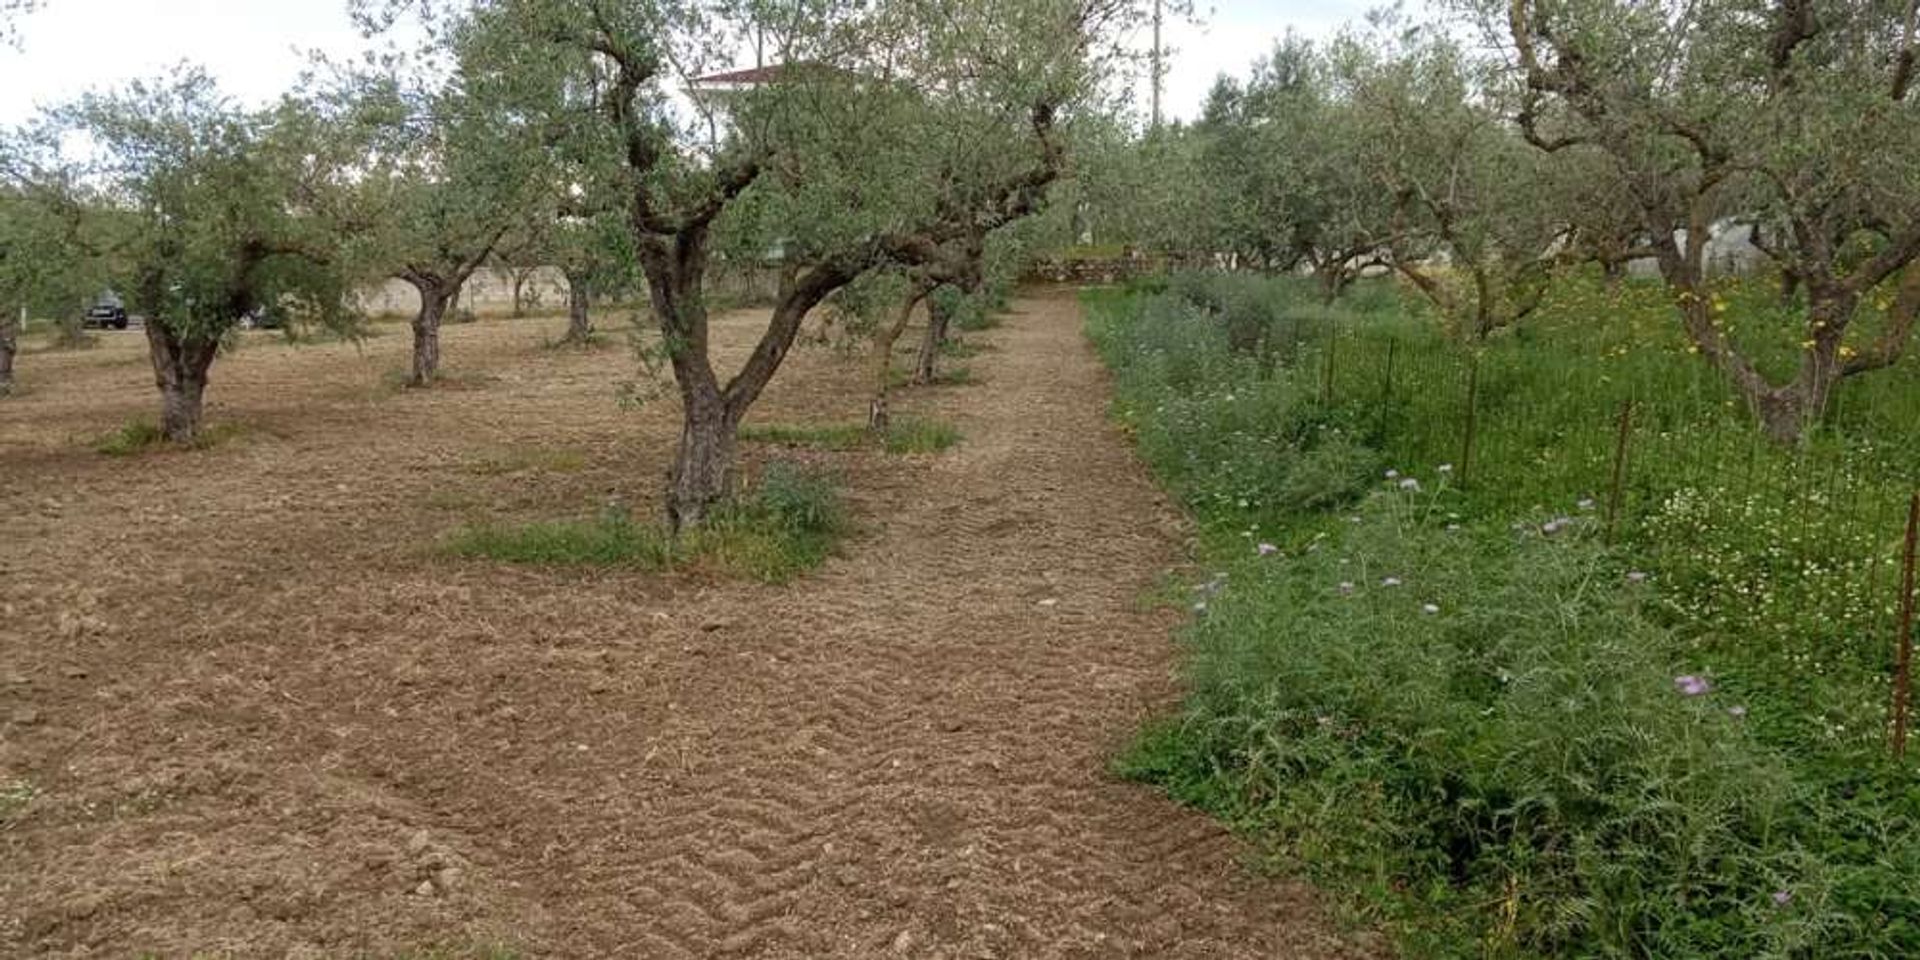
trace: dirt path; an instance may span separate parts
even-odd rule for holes
[[[37,416],[0,408],[7,612],[0,639],[0,787],[30,783],[38,794],[0,829],[0,956],[375,955],[504,941],[529,957],[1358,957],[1299,888],[1250,876],[1216,825],[1104,773],[1109,756],[1172,695],[1171,615],[1144,610],[1139,596],[1181,558],[1181,524],[1104,418],[1105,389],[1071,298],[1028,299],[971,366],[983,385],[910,393],[903,407],[955,419],[968,439],[940,457],[844,459],[866,531],[820,574],[786,588],[648,576],[515,570],[435,561],[418,546],[457,518],[581,508],[609,495],[645,500],[672,434],[673,410],[620,413],[604,401],[620,352],[517,363],[528,337],[473,331],[448,354],[517,373],[470,391],[380,399],[338,386],[343,363],[365,381],[392,356],[293,354],[262,374],[240,353],[215,385],[267,439],[188,458],[107,463],[58,439],[76,429],[54,395],[87,390],[85,377],[42,396]],[[798,355],[767,400],[769,416],[849,420],[861,404],[850,366],[815,351]],[[579,452],[581,468],[541,470],[528,445]],[[751,319],[724,327],[731,350],[746,347]]]

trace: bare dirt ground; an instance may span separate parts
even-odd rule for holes
[[[92,451],[93,438],[156,407],[139,334],[113,334],[94,352],[22,356],[23,395],[0,405],[0,956],[386,957],[466,954],[498,942],[526,957],[1363,957],[1378,948],[1335,927],[1304,890],[1247,872],[1233,840],[1209,820],[1105,774],[1107,758],[1174,695],[1173,615],[1139,599],[1182,556],[1183,526],[1104,418],[1105,386],[1070,297],[1027,299],[971,365],[978,384],[904,392],[900,409],[955,420],[967,440],[941,456],[838,455],[863,531],[820,573],[783,587],[674,575],[511,568],[436,558],[432,543],[466,521],[590,515],[616,497],[651,515],[678,421],[672,401],[623,411],[613,385],[636,374],[628,351],[547,352],[562,321],[492,321],[449,329],[444,354],[459,383],[429,392],[395,392],[381,378],[404,364],[404,327],[355,346],[287,346],[262,333],[214,366],[210,422],[240,425],[240,436],[210,450],[113,459]],[[813,349],[796,353],[756,413],[759,422],[846,422],[864,410],[857,363]],[[743,356],[760,316],[740,313],[717,325],[729,357]]]

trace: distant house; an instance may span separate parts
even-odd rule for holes
[[[1766,254],[1753,242],[1754,226],[1749,223],[1722,221],[1711,226],[1706,250],[1705,265],[1709,275],[1742,276],[1766,269],[1770,261]],[[1629,265],[1630,274],[1640,277],[1658,277],[1659,266],[1656,260],[1649,258],[1635,261]],[[1686,241],[1686,230],[1676,232],[1676,240],[1684,245]]]

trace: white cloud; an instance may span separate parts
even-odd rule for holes
[[[1171,23],[1166,31],[1166,41],[1173,50],[1166,84],[1165,111],[1169,118],[1192,119],[1198,115],[1215,80],[1221,73],[1244,77],[1255,60],[1268,55],[1289,29],[1314,40],[1331,39],[1346,23],[1359,20],[1378,3],[1356,0],[1226,0],[1210,5],[1200,0],[1199,23]]]
[[[0,49],[0,125],[27,120],[39,106],[61,103],[89,90],[115,87],[134,79],[158,76],[182,61],[204,65],[230,94],[250,103],[266,103],[293,84],[306,63],[305,50],[317,49],[337,58],[351,57],[368,46],[351,24],[344,0],[53,0],[20,22],[21,50]],[[1223,72],[1242,76],[1290,27],[1309,37],[1326,38],[1373,5],[1363,0],[1199,0],[1201,23],[1169,22],[1165,39],[1174,52],[1168,64],[1166,111],[1169,117],[1196,117],[1215,78]],[[1138,84],[1142,113],[1146,102],[1145,82]]]
[[[229,94],[251,103],[266,103],[292,86],[307,63],[304,51],[317,48],[336,56],[350,56],[367,46],[350,22],[344,0],[53,0],[18,22],[20,50],[0,49],[0,123],[13,124],[29,118],[39,107],[61,103],[90,90],[109,89],[135,79],[158,76],[183,61],[204,66]]]

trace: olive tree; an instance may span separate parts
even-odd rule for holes
[[[1920,194],[1920,107],[1912,98],[1918,8],[1908,0],[1823,3],[1806,0],[1711,0],[1683,5],[1637,0],[1481,0],[1473,5],[1488,36],[1501,43],[1517,80],[1517,120],[1531,142],[1547,151],[1588,153],[1598,158],[1631,200],[1689,341],[1745,401],[1767,436],[1784,443],[1798,442],[1827,409],[1836,383],[1895,365],[1909,346],[1920,304]],[[1764,227],[1763,250],[1805,290],[1805,311],[1789,345],[1737,341],[1710,287],[1709,240],[1717,229],[1739,221]],[[1787,371],[1761,364],[1761,355],[1788,346],[1798,359]]]
[[[509,235],[533,236],[551,213],[552,181],[545,166],[548,132],[515,112],[495,94],[493,80],[461,64],[445,78],[391,72],[349,78],[338,98],[350,104],[372,148],[359,186],[371,208],[379,210],[365,256],[376,259],[389,274],[415,288],[421,302],[412,322],[413,346],[409,383],[418,388],[432,385],[440,371],[440,332],[445,316],[474,272],[491,260]]]
[[[1245,83],[1224,76],[1216,83],[1195,131],[1202,141],[1202,161],[1214,198],[1208,213],[1220,233],[1220,244],[1236,261],[1270,271],[1308,268],[1319,279],[1327,301],[1335,299],[1361,269],[1375,261],[1389,241],[1394,211],[1369,174],[1364,160],[1375,145],[1360,140],[1351,105],[1342,99],[1332,60],[1309,41],[1290,34],[1256,64]]]
[[[1392,266],[1431,301],[1455,335],[1480,340],[1531,315],[1543,300],[1553,268],[1570,250],[1571,229],[1551,182],[1550,160],[1521,140],[1485,96],[1480,68],[1452,39],[1423,31],[1413,31],[1380,48],[1350,38],[1342,41],[1337,57],[1352,121],[1368,146],[1361,160],[1379,194],[1392,199],[1398,223],[1390,243]]]
[[[85,175],[103,190],[102,202],[116,208],[124,232],[114,266],[116,286],[130,292],[130,305],[146,316],[145,330],[162,407],[161,430],[171,442],[191,442],[200,430],[208,373],[227,334],[255,311],[293,301],[324,320],[340,319],[347,281],[335,268],[339,238],[352,232],[334,198],[345,176],[336,129],[306,105],[291,100],[266,110],[244,110],[222,96],[205,73],[189,69],[158,81],[134,83],[122,91],[88,96],[62,113],[98,147]]]
[[[569,134],[568,153],[614,174],[581,178],[581,183],[614,183],[681,401],[683,426],[666,492],[666,517],[673,528],[699,523],[732,493],[739,423],[783,363],[807,314],[832,293],[880,266],[933,264],[945,246],[1009,212],[1016,196],[1052,183],[1066,163],[1056,126],[1093,88],[1097,49],[1133,4],[1119,0],[898,0],[877,4],[614,3],[603,0],[497,0],[476,5],[459,35],[461,53],[547,108],[546,126]],[[715,233],[735,228],[735,214],[750,209],[773,210],[790,229],[780,244],[784,279],[767,322],[743,366],[724,379],[713,363],[705,280],[714,263]],[[716,63],[725,38],[764,30],[786,66],[759,84],[736,93],[721,115],[689,123],[671,93],[675,83]],[[963,176],[975,196],[1005,195],[999,207],[962,202],[941,185],[947,171],[983,143],[1008,147],[1005,181],[985,184]],[[991,124],[965,145],[943,123]],[[961,109],[926,109],[930,102],[963,104]]]
[[[31,128],[13,132],[0,143],[0,398],[12,393],[20,320],[35,311],[48,311],[64,319],[75,315],[74,306],[105,283],[101,270],[105,260],[101,236],[105,215],[89,201],[73,170],[59,158],[56,144],[46,142],[45,131]]]

